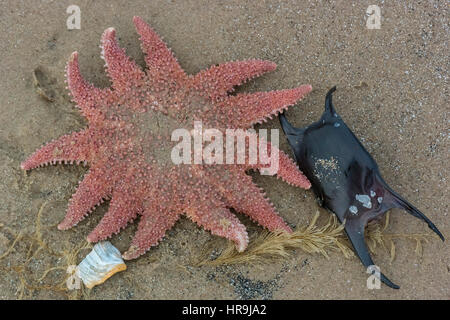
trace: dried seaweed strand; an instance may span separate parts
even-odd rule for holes
[[[35,227],[35,232],[31,235],[25,235],[21,232],[15,235],[15,239],[8,249],[0,257],[0,261],[12,253],[16,246],[21,243],[28,247],[24,261],[21,265],[9,266],[7,267],[0,265],[1,272],[13,272],[17,274],[20,284],[17,289],[16,294],[18,299],[23,299],[26,295],[31,296],[34,291],[39,290],[48,290],[61,293],[69,299],[78,299],[89,294],[82,285],[81,290],[69,290],[66,285],[66,281],[70,275],[64,272],[62,279],[55,285],[44,285],[40,284],[48,275],[51,272],[57,270],[67,270],[68,266],[77,264],[77,256],[81,250],[92,248],[91,243],[84,242],[72,249],[68,244],[68,248],[60,252],[56,252],[51,249],[43,239],[41,229],[41,217],[47,202],[45,202],[41,205],[36,218]],[[44,271],[40,277],[32,277],[33,273],[28,270],[28,265],[33,258],[41,251],[54,256],[65,259],[65,265],[52,267]],[[14,234],[14,231],[8,228],[10,232]]]
[[[195,264],[196,266],[207,265],[215,266],[245,263],[256,264],[261,264],[268,263],[285,258],[291,257],[294,249],[300,249],[308,253],[318,253],[328,258],[328,253],[334,251],[339,251],[347,258],[353,257],[354,254],[344,232],[344,225],[339,223],[334,215],[330,217],[327,223],[321,227],[317,227],[317,221],[320,214],[318,211],[314,216],[309,225],[305,228],[298,228],[291,234],[280,232],[271,233],[266,231],[261,234],[251,241],[246,251],[240,253],[236,250],[234,245],[230,244],[219,256],[214,259],[210,259],[211,254],[204,252],[202,257]],[[395,256],[395,250],[394,239],[411,239],[416,241],[416,254],[421,254],[422,250],[422,241],[427,242],[427,238],[432,237],[432,234],[392,234],[385,232],[389,223],[389,213],[387,213],[383,228],[377,223],[371,223],[366,230],[366,238],[370,250],[374,251],[378,244],[387,250],[386,242],[390,244],[390,248],[391,262]]]

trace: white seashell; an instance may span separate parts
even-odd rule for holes
[[[78,276],[83,282],[87,288],[91,288],[104,282],[113,275],[118,272],[126,270],[126,266],[118,249],[113,246],[109,241],[103,241],[96,244],[91,251],[78,266],[77,271]]]

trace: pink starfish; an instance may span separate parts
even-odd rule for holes
[[[21,167],[26,170],[53,163],[89,163],[90,168],[70,201],[66,216],[57,228],[64,230],[76,225],[104,199],[111,199],[109,209],[98,225],[88,236],[88,240],[93,242],[105,239],[118,232],[139,215],[140,219],[137,232],[128,251],[123,254],[124,259],[135,259],[156,244],[175,223],[183,213],[212,233],[233,240],[240,252],[248,245],[247,233],[243,224],[230,212],[229,207],[246,214],[253,220],[272,231],[279,229],[291,231],[261,191],[244,172],[249,169],[262,169],[268,166],[263,164],[218,165],[192,164],[175,165],[169,156],[175,143],[171,141],[171,133],[178,128],[192,128],[194,120],[201,121],[207,127],[223,131],[227,128],[247,128],[280,112],[302,99],[312,88],[308,85],[286,90],[228,95],[237,86],[254,77],[275,69],[274,62],[251,60],[216,65],[193,76],[186,74],[165,44],[141,18],[135,17],[134,22],[141,41],[147,67],[145,71],[133,62],[118,45],[113,28],[106,29],[101,39],[102,55],[106,63],[106,70],[112,81],[112,87],[105,89],[97,88],[83,79],[79,70],[77,52],[72,53],[67,66],[67,81],[74,100],[89,123],[88,128],[62,137],[45,145],[23,162]],[[309,189],[310,184],[290,158],[280,151],[278,176],[290,184]],[[268,149],[275,150],[268,142]]]

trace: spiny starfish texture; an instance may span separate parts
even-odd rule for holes
[[[311,91],[311,86],[305,85],[293,89],[228,96],[234,87],[254,77],[275,69],[275,63],[258,60],[250,60],[217,65],[192,76],[186,74],[164,42],[140,17],[134,17],[134,23],[139,34],[147,67],[144,72],[118,45],[113,28],[106,29],[101,40],[102,56],[106,63],[106,70],[112,81],[112,87],[104,89],[94,87],[80,76],[77,51],[71,55],[66,71],[67,82],[74,101],[89,122],[88,128],[62,137],[47,144],[30,156],[20,167],[25,170],[56,163],[89,163],[90,168],[69,203],[66,217],[57,227],[62,230],[75,226],[104,199],[111,199],[109,210],[88,237],[91,242],[103,240],[117,233],[140,214],[138,229],[128,250],[122,255],[126,259],[136,258],[158,243],[183,213],[213,234],[233,240],[240,252],[249,244],[246,229],[229,208],[246,214],[253,220],[272,231],[279,229],[292,232],[245,171],[251,169],[264,169],[268,164],[173,164],[170,155],[175,143],[171,141],[171,133],[178,128],[193,128],[195,121],[202,121],[203,127],[214,128],[224,132],[228,128],[247,129],[294,104]],[[279,168],[277,175],[290,184],[309,189],[310,183],[288,156],[279,150]],[[276,148],[265,141],[268,151],[272,152]]]

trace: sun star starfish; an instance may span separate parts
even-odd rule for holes
[[[113,27],[103,33],[101,46],[107,72],[112,82],[112,88],[98,89],[83,79],[80,73],[77,52],[72,53],[66,68],[67,83],[74,101],[89,122],[88,128],[62,137],[47,144],[30,156],[20,167],[25,170],[56,163],[89,163],[90,168],[69,203],[66,217],[57,227],[62,230],[75,226],[105,199],[111,199],[108,211],[87,238],[92,242],[103,240],[117,233],[140,214],[138,229],[128,250],[122,255],[126,259],[136,258],[158,243],[183,213],[211,233],[234,241],[239,251],[243,251],[248,243],[246,228],[228,208],[247,214],[253,220],[272,231],[279,229],[292,232],[245,171],[249,169],[264,169],[265,164],[207,165],[203,164],[175,165],[170,157],[172,147],[171,134],[176,128],[193,128],[194,120],[201,121],[206,126],[223,131],[227,128],[247,129],[273,115],[277,114],[304,97],[312,88],[308,85],[286,90],[228,95],[237,86],[254,77],[275,69],[275,63],[259,60],[251,60],[219,64],[192,76],[185,73],[163,41],[140,17],[134,17],[134,23],[139,34],[147,67],[144,72],[118,45]],[[280,151],[278,177],[295,186],[310,188],[310,183],[288,156]],[[266,146],[270,152],[276,148],[267,142]]]

